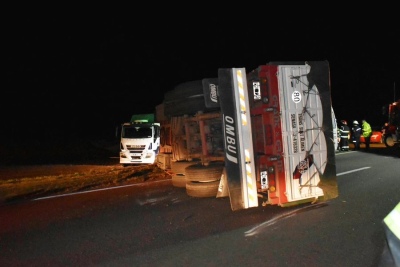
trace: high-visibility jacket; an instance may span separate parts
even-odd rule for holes
[[[364,138],[365,137],[370,137],[372,134],[372,129],[370,125],[370,124],[365,121],[362,124],[362,129]]]

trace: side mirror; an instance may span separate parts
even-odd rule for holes
[[[118,139],[120,138],[121,132],[121,128],[123,127],[119,126],[116,126],[115,131],[115,138]]]

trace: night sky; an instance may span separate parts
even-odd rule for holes
[[[199,79],[217,77],[218,68],[245,67],[249,72],[261,65],[274,61],[299,61],[326,60],[330,63],[331,77],[332,102],[338,119],[357,120],[366,119],[374,126],[381,126],[385,120],[381,113],[381,107],[400,98],[400,36],[398,26],[390,22],[351,23],[334,26],[316,22],[316,18],[296,18],[283,24],[278,21],[257,19],[241,21],[203,17],[204,21],[198,20],[191,22],[189,17],[173,22],[167,19],[157,22],[115,18],[109,19],[24,18],[15,21],[7,27],[4,40],[7,48],[2,52],[6,59],[3,64],[5,84],[1,90],[0,107],[2,123],[1,136],[3,142],[19,142],[20,138],[33,139],[44,142],[48,139],[92,138],[97,139],[113,137],[117,125],[130,119],[133,113],[153,113],[156,105],[162,102],[164,93],[180,83]]]

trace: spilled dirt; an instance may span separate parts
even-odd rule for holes
[[[137,165],[125,167],[119,164],[98,164],[78,165],[57,164],[53,165],[38,165],[16,166],[0,166],[0,204],[3,203],[52,195],[61,194],[122,185],[147,182],[170,179],[170,175],[155,165]]]

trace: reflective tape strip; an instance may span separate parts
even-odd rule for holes
[[[239,99],[240,103],[241,117],[242,125],[247,125],[246,110],[245,98],[243,81],[242,72],[239,70],[236,71],[237,77],[238,86],[239,94]]]
[[[243,203],[243,207],[246,208],[254,207],[258,206],[258,202],[257,187],[254,162],[253,157],[254,157],[251,127],[250,111],[248,99],[248,90],[247,86],[246,73],[244,68],[233,69],[232,76],[234,84],[234,101],[237,120],[238,134],[238,139],[240,162],[240,174],[241,188]]]
[[[384,218],[384,222],[395,236],[399,239],[400,239],[400,201],[395,208]]]
[[[245,149],[246,172],[247,188],[249,201],[249,205],[252,206],[257,206],[258,204],[258,198],[257,193],[256,186],[253,182],[252,173],[252,165],[250,164],[249,163],[251,159],[249,150]]]

